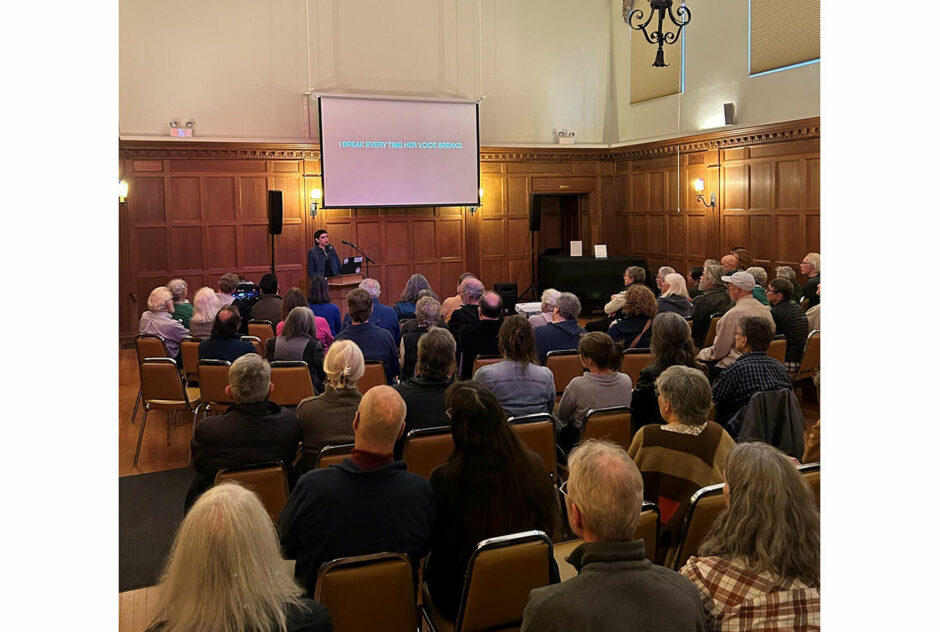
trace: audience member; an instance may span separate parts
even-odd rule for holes
[[[260,299],[251,307],[249,320],[266,320],[271,322],[272,326],[281,320],[281,310],[283,298],[278,295],[279,285],[276,275],[272,273],[268,273],[262,276],[259,285],[261,294]]]
[[[415,332],[419,327],[418,319],[416,317],[400,322],[402,337],[407,333]],[[440,303],[439,295],[429,289],[419,291],[418,298],[419,303],[422,298],[428,297],[439,303]],[[436,326],[448,328],[448,324],[441,313],[439,308],[435,321],[429,324]],[[417,303],[416,305],[416,313],[417,311]]]
[[[278,519],[278,530],[285,556],[296,560],[295,578],[311,595],[322,563],[341,557],[391,551],[409,554],[416,569],[418,559],[427,552],[434,515],[433,498],[429,482],[419,475],[407,472],[405,463],[393,460],[393,445],[404,429],[405,405],[401,397],[390,387],[382,385],[371,388],[363,396],[353,421],[355,447],[351,455],[339,464],[307,472],[299,481]]]
[[[474,274],[469,272],[465,272],[458,278],[457,294],[444,300],[442,304],[442,313],[445,321],[449,321],[450,317],[454,311],[460,308],[463,304],[463,299],[461,295],[461,286],[467,278],[477,278]]]
[[[738,258],[733,254],[729,254],[722,257],[720,261],[720,265],[724,268],[726,274],[732,274],[738,270]]]
[[[391,334],[396,349],[400,342],[401,336],[401,331],[397,315],[393,309],[383,304],[378,300],[381,293],[381,286],[377,280],[370,278],[366,278],[359,284],[359,288],[364,290],[372,297],[372,312],[370,320],[373,324],[387,331]],[[351,319],[351,315],[347,313],[343,321],[344,328],[349,326]]]
[[[502,298],[497,292],[487,291],[481,296],[478,306],[479,316],[479,321],[460,327],[459,341],[457,352],[460,359],[460,379],[470,379],[473,373],[474,359],[480,355],[495,355],[499,353],[498,338],[503,310],[503,303]]]
[[[191,443],[192,460],[196,475],[187,494],[185,508],[190,507],[197,497],[213,485],[216,474],[220,469],[240,467],[270,461],[282,461],[288,470],[290,481],[294,481],[292,465],[301,436],[299,423],[294,413],[268,400],[275,386],[270,380],[271,372],[270,363],[252,352],[239,358],[229,368],[229,384],[225,389],[226,394],[236,403],[223,414],[204,418],[196,425]]]
[[[330,632],[332,628],[329,614],[324,606],[303,596],[303,591],[285,571],[287,563],[281,556],[280,546],[269,515],[256,493],[234,483],[224,483],[209,490],[193,505],[177,531],[155,598],[154,617],[146,632],[177,632],[206,629],[238,631]]]
[[[331,302],[328,283],[325,277],[320,275],[316,275],[310,279],[307,299],[308,305],[313,311],[316,316],[325,319],[329,326],[331,335],[334,337],[342,330],[342,322],[339,307]]]
[[[752,266],[745,271],[749,273],[755,278],[755,286],[752,294],[760,303],[766,306],[770,306],[770,302],[766,294],[767,274],[763,267],[757,266]]]
[[[633,284],[627,291],[622,307],[623,317],[613,323],[607,333],[616,342],[623,342],[626,348],[644,348],[649,346],[652,320],[658,312],[658,305],[651,289],[638,284]]]
[[[792,300],[793,292],[792,284],[787,280],[780,277],[770,282],[767,288],[767,296],[771,303],[771,313],[777,334],[784,334],[786,338],[786,343],[785,365],[791,376],[795,375],[799,367],[805,342],[809,333],[807,316],[800,307]]]
[[[342,267],[338,255],[333,247],[330,243],[328,232],[323,229],[318,229],[314,234],[315,246],[308,251],[308,262],[307,267],[308,277],[312,278],[317,275],[325,277],[331,277],[341,274]]]
[[[255,349],[251,342],[241,340],[239,332],[241,325],[241,317],[239,311],[236,307],[230,305],[220,308],[213,322],[211,334],[208,338],[200,342],[198,349],[199,360],[210,359],[216,359],[231,362],[248,353],[254,353]]]
[[[796,281],[796,274],[792,267],[784,265],[785,266],[777,266],[775,269],[776,278],[780,278],[788,280],[792,285],[793,289],[792,296],[794,301],[802,295],[802,290]]]
[[[700,350],[697,356],[698,360],[708,363],[714,363],[715,370],[710,366],[710,372],[715,378],[721,370],[729,366],[737,359],[740,354],[734,346],[734,338],[737,325],[740,319],[746,316],[757,316],[769,321],[773,329],[773,321],[769,308],[761,304],[751,295],[755,284],[753,276],[746,272],[736,272],[732,275],[720,277],[722,281],[730,283],[728,289],[735,306],[723,315],[717,324],[716,336],[713,345]]]
[[[239,282],[239,278],[237,274],[231,273],[226,273],[221,276],[218,283],[219,290],[216,295],[219,301],[221,306],[231,305],[234,300],[233,294]]]
[[[139,322],[139,334],[144,335],[156,335],[163,339],[168,355],[179,362],[180,346],[183,337],[188,336],[188,330],[179,320],[175,320],[171,315],[174,305],[172,294],[166,287],[160,286],[151,291],[147,302],[148,310],[141,315]]]
[[[483,283],[475,277],[467,277],[459,286],[458,291],[463,302],[462,306],[452,312],[449,319],[449,327],[451,332],[458,344],[458,354],[460,342],[460,330],[463,326],[479,322],[479,302],[485,290]]]
[[[361,350],[355,343],[349,340],[341,340],[333,344],[327,353],[323,365],[326,378],[324,393],[302,400],[297,408],[297,415],[302,431],[302,455],[296,466],[296,473],[298,477],[315,467],[317,457],[322,448],[328,445],[339,445],[352,443],[354,439],[352,423],[363,394],[357,389],[357,382],[364,375],[365,363]]]
[[[366,360],[378,361],[383,363],[388,384],[393,384],[400,370],[397,346],[390,332],[370,322],[375,304],[373,297],[366,289],[358,288],[349,293],[346,298],[348,317],[351,317],[351,324],[336,336],[335,341],[346,339],[351,340],[358,345]]]
[[[707,367],[695,360],[695,351],[687,323],[680,315],[672,313],[657,314],[653,321],[650,347],[654,362],[642,369],[632,394],[631,419],[634,435],[640,427],[649,424],[666,424],[665,419],[661,416],[655,386],[656,380],[668,368],[676,365],[689,367],[700,370],[707,378],[708,374]]]
[[[190,320],[190,335],[196,337],[206,337],[210,335],[215,317],[219,310],[222,306],[215,291],[209,287],[203,287],[198,290],[195,295],[193,301],[193,314]]]
[[[449,425],[443,393],[453,383],[456,366],[456,344],[448,329],[440,327],[432,326],[420,338],[417,343],[417,375],[393,387],[405,401],[407,409],[404,432],[395,445],[395,458],[401,458],[405,438],[410,430]]]
[[[424,574],[434,606],[447,618],[453,621],[456,617],[470,555],[480,541],[497,536],[535,529],[541,530],[551,536],[559,522],[552,484],[539,456],[527,448],[517,439],[493,393],[474,380],[454,383],[446,391],[445,400],[451,418],[454,450],[446,462],[433,471],[430,479],[434,494],[435,516],[431,548]],[[557,567],[551,559],[552,576],[558,581]],[[526,319],[516,315],[508,320],[517,319],[531,329]]]
[[[643,285],[646,281],[646,274],[645,269],[639,266],[630,266],[625,270],[623,278],[624,284],[624,288],[621,292],[611,295],[611,300],[604,306],[604,311],[607,316],[603,318],[587,322],[585,328],[587,332],[598,331],[606,333],[619,315],[625,301],[626,296],[626,292],[633,284]]]
[[[503,358],[500,362],[483,366],[474,373],[473,379],[491,390],[508,415],[512,417],[543,412],[551,414],[555,403],[554,375],[548,368],[537,364],[534,330],[524,317],[515,315],[505,319],[498,333],[498,349]]]
[[[696,347],[701,348],[707,336],[713,314],[723,314],[734,305],[725,283],[721,280],[725,270],[719,265],[710,265],[705,267],[699,286],[701,294],[693,300],[691,313],[692,321],[692,337]]]
[[[654,292],[657,297],[661,295],[663,291],[663,283],[667,275],[675,273],[675,269],[669,266],[663,266],[659,268],[655,281],[656,285]]]
[[[522,632],[568,632],[574,630],[615,630],[704,631],[705,624],[701,602],[694,585],[672,570],[650,563],[646,558],[644,540],[634,539],[643,500],[643,480],[636,466],[621,447],[611,443],[591,440],[576,448],[569,459],[569,477],[566,483],[565,503],[570,527],[584,541],[565,559],[578,570],[578,576],[559,584],[533,589],[524,612]]]
[[[420,291],[431,288],[427,278],[420,274],[413,274],[407,282],[402,292],[400,301],[394,305],[394,310],[399,320],[410,318],[414,318],[416,305]]]
[[[821,304],[816,303],[816,305],[808,308],[806,312],[809,332],[820,329],[820,310]],[[817,281],[816,286],[816,294],[819,298],[821,288],[821,284]]]
[[[725,479],[724,494],[727,507],[716,519],[699,549],[701,557],[692,556],[679,572],[691,580],[700,592],[708,630],[721,631],[746,630],[820,630],[820,518],[813,493],[791,460],[779,450],[765,443],[754,442],[737,445],[728,455],[724,475]]]
[[[701,295],[702,291],[699,285],[704,269],[702,266],[695,266],[689,269],[690,271],[686,278],[689,295],[690,298],[694,300],[697,296]]]
[[[703,264],[703,268],[706,268],[712,265],[721,265],[719,261],[711,258],[705,260]]]
[[[440,314],[441,304],[435,299],[427,295],[417,300],[414,322],[418,325],[406,333],[403,328],[402,340],[399,346],[399,350],[401,365],[401,380],[412,378],[415,374],[415,368],[417,357],[418,340],[426,333],[430,327],[440,326]]]
[[[754,260],[750,252],[745,247],[735,247],[731,249],[731,253],[736,259],[736,270],[745,271],[749,268],[755,266]]]
[[[268,339],[266,345],[266,357],[271,361],[296,361],[301,360],[307,363],[308,368],[315,393],[322,393],[325,376],[323,368],[323,360],[324,350],[323,346],[316,338],[315,318],[313,312],[305,304],[292,309],[284,322],[284,326],[280,335]]]
[[[559,291],[553,288],[549,288],[542,293],[541,298],[540,313],[529,317],[530,324],[536,329],[549,323],[553,322],[553,314],[557,299],[560,294]]]
[[[802,289],[802,300],[808,299],[809,303],[808,307],[812,308],[820,303],[820,297],[817,290],[820,280],[820,273],[821,259],[819,253],[811,252],[804,257],[800,265],[800,272],[808,278]]]
[[[676,365],[666,369],[656,381],[661,416],[666,420],[666,425],[648,425],[641,427],[634,437],[628,452],[643,475],[645,500],[656,503],[660,509],[661,531],[656,561],[661,561],[668,547],[676,545],[692,494],[702,487],[721,482],[726,455],[735,442],[722,427],[706,419],[712,401],[710,383],[699,369]]]
[[[578,348],[580,338],[587,331],[579,325],[577,320],[581,310],[581,304],[576,295],[568,292],[559,293],[552,315],[552,321],[543,327],[535,330],[536,343],[539,362],[545,365],[548,352],[556,350],[568,350]]]
[[[661,296],[657,299],[658,309],[658,313],[671,312],[677,313],[683,318],[689,318],[691,315],[691,304],[686,286],[685,279],[679,274],[674,272],[666,275],[663,279],[661,285]]]
[[[188,286],[185,280],[178,278],[168,282],[167,287],[173,295],[174,308],[172,314],[172,318],[179,320],[187,330],[189,327],[189,321],[193,313],[193,307],[187,299],[188,291]]]
[[[581,364],[587,371],[582,375],[574,378],[565,389],[558,407],[558,431],[557,442],[564,453],[570,452],[571,447],[579,441],[581,431],[586,414],[592,409],[620,406],[631,406],[631,379],[627,374],[619,372],[622,356],[611,338],[606,334],[599,332],[588,332],[580,338],[578,348]]]
[[[313,311],[302,291],[296,287],[292,287],[287,292],[282,302],[280,322],[278,322],[275,328],[275,334],[280,336],[284,327],[287,316],[295,307],[305,307]],[[315,335],[316,339],[322,344],[325,353],[334,339],[329,324],[323,317],[316,316],[314,311]]]

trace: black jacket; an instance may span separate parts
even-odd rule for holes
[[[541,364],[545,365],[548,351],[578,349],[580,338],[586,332],[578,323],[577,318],[558,322],[552,322],[535,329],[535,334],[538,357]]]
[[[712,287],[705,290],[693,301],[691,315],[693,320],[692,329],[692,337],[696,347],[702,347],[710,325],[712,314],[717,313],[723,314],[733,306],[730,295],[725,287]]]
[[[459,339],[458,359],[460,357],[460,373],[461,379],[472,379],[474,358],[478,355],[494,355],[499,353],[498,346],[498,334],[501,324],[501,320],[483,320],[465,326],[460,330]]]
[[[407,411],[404,431],[401,438],[395,444],[394,454],[396,459],[401,459],[405,436],[411,430],[421,428],[429,428],[450,425],[450,420],[445,411],[444,394],[446,390],[453,382],[453,378],[438,380],[426,379],[420,375],[394,386],[405,402]]]
[[[689,318],[691,314],[691,303],[688,298],[682,296],[677,294],[672,294],[666,297],[661,297],[657,299],[658,305],[658,313],[671,312],[677,313],[684,318]]]
[[[801,307],[792,301],[782,301],[771,307],[771,314],[776,327],[775,334],[785,334],[787,343],[785,358],[786,362],[800,362],[805,344],[809,334],[808,322],[805,313]]]

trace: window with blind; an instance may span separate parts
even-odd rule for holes
[[[682,92],[682,71],[685,34],[681,34],[679,42],[664,45],[664,59],[668,66],[664,67],[652,67],[657,51],[657,45],[649,43],[641,31],[631,30],[631,45],[630,104],[636,103]]]
[[[820,60],[820,0],[750,0],[750,75],[754,75]]]

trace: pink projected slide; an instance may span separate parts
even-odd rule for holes
[[[319,98],[323,208],[343,208],[377,206],[466,206],[478,204],[479,175],[478,119],[476,103],[411,101],[323,96]]]

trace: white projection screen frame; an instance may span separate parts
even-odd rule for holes
[[[479,206],[480,173],[479,168],[479,119],[477,102],[457,101],[406,100],[381,97],[353,97],[320,95],[318,101],[323,198],[322,208],[453,206]]]

